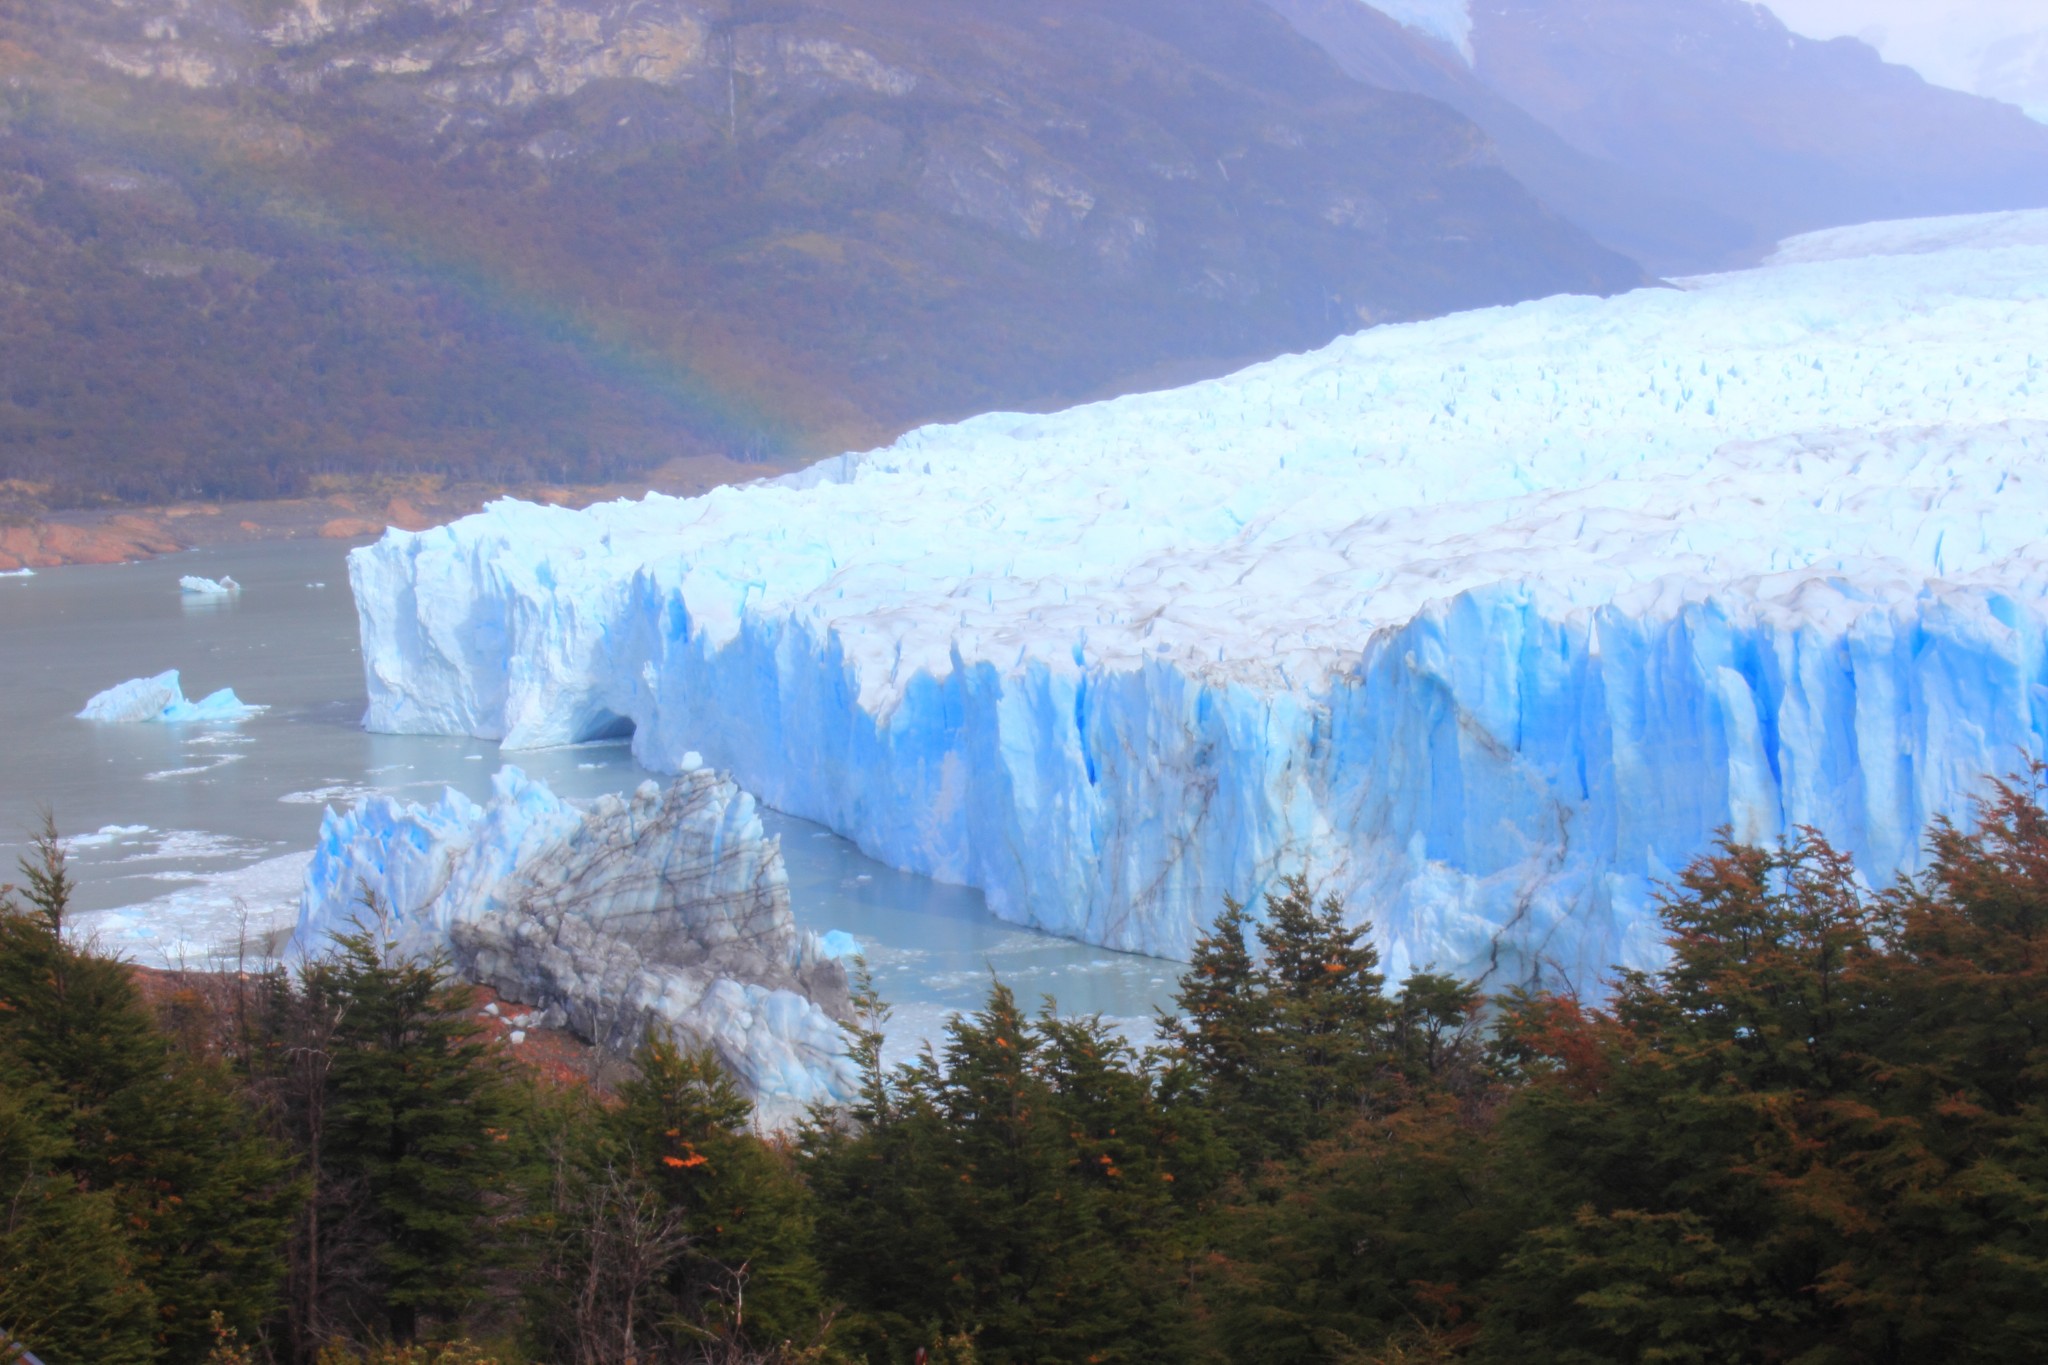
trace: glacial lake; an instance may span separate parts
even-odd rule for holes
[[[482,800],[498,767],[515,764],[571,800],[629,790],[648,778],[623,742],[501,754],[492,741],[375,735],[360,728],[366,698],[343,542],[306,540],[199,550],[135,564],[40,569],[34,577],[0,577],[0,695],[12,698],[0,798],[0,882],[16,880],[12,868],[47,808],[68,840],[79,932],[141,965],[223,966],[294,921],[302,874],[326,807],[375,793],[432,801],[448,786]],[[880,990],[896,1011],[889,1053],[897,1058],[938,1032],[948,1014],[981,1005],[994,972],[1031,1008],[1049,994],[1064,1013],[1103,1013],[1138,1040],[1151,1036],[1154,1009],[1170,1001],[1182,964],[1102,950],[1004,923],[987,913],[980,893],[887,868],[825,828],[768,810],[764,823],[783,843],[797,922],[816,931],[843,929],[861,940]],[[227,686],[267,711],[241,724],[104,725],[74,719],[89,696],[118,682],[177,668],[190,699]],[[219,602],[181,595],[179,577],[189,574],[240,581],[240,597]]]

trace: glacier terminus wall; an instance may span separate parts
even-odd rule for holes
[[[1111,947],[1182,956],[1228,894],[1249,897],[1302,868],[1373,923],[1390,965],[1595,985],[1608,966],[1658,960],[1653,892],[1726,826],[1746,840],[1817,826],[1878,879],[1917,865],[1924,825],[2048,746],[2048,214],[1862,227],[1796,240],[1766,267],[1607,298],[1566,297],[1368,331],[1213,382],[1041,416],[987,415],[767,483],[571,510],[506,502],[432,532],[390,534],[352,556],[374,730],[494,736],[516,750],[629,732],[641,763],[672,771],[695,750],[775,807],[830,825],[891,864],[984,889],[994,914]]]

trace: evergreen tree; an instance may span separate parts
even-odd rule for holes
[[[1066,1311],[1066,1326],[1076,1339],[1077,1360],[1185,1362],[1194,1352],[1193,1320],[1182,1267],[1192,1252],[1186,1223],[1218,1186],[1228,1161],[1200,1109],[1169,1103],[1164,1079],[1098,1017],[1060,1018],[1049,1002],[1035,1023],[1039,1073],[1046,1084],[1057,1127],[1065,1133],[1064,1155],[1070,1190],[1062,1195],[1086,1218],[1078,1234],[1085,1254],[1106,1253],[1105,1283],[1083,1292]]]
[[[127,1260],[153,1300],[159,1357],[168,1361],[198,1360],[212,1339],[209,1320],[216,1312],[238,1330],[254,1332],[274,1308],[283,1265],[277,1249],[285,1221],[299,1196],[284,1154],[257,1130],[226,1072],[215,1063],[179,1055],[147,1015],[126,966],[68,944],[63,932],[72,887],[54,830],[46,828],[23,866],[28,907],[0,906],[0,1065],[48,1100],[50,1124],[64,1139],[56,1168],[85,1190],[105,1193],[124,1228]]]
[[[33,1084],[0,1068],[0,1362],[14,1359],[7,1335],[49,1361],[92,1361],[112,1365],[149,1365],[158,1358],[154,1301],[146,1284],[136,1278],[132,1254],[111,1192],[86,1190],[63,1172],[68,1143],[48,1120],[55,1106]]]
[[[1334,896],[1317,903],[1305,877],[1290,876],[1266,900],[1266,917],[1254,930],[1262,954],[1255,961],[1244,942],[1251,920],[1241,903],[1229,899],[1210,933],[1200,939],[1177,998],[1178,1015],[1162,1018],[1161,1033],[1192,1076],[1191,1088],[1207,1098],[1217,1125],[1247,1172],[1269,1159],[1297,1157],[1309,1143],[1342,1131],[1394,1066],[1386,1038],[1392,1019],[1368,925],[1347,926],[1345,906]]]
[[[1307,1143],[1299,1160],[1257,1167],[1211,1223],[1215,1249],[1200,1290],[1211,1340],[1220,1357],[1236,1363],[1444,1358],[1469,1343],[1480,1281],[1496,1266],[1504,1239],[1516,1231],[1498,1193],[1500,1176],[1488,1158],[1502,1088],[1479,1043],[1477,990],[1451,978],[1420,972],[1410,977],[1392,1002],[1373,1001],[1351,1014],[1351,1030],[1375,1071],[1353,1073],[1357,1100],[1346,1113],[1328,1115],[1330,1134]],[[1325,915],[1302,938],[1344,932]]]
[[[1387,1045],[1391,1062],[1409,1087],[1445,1087],[1456,1089],[1489,1083],[1479,1025],[1484,996],[1473,984],[1442,974],[1424,971],[1409,975],[1389,1007]]]
[[[1198,938],[1188,969],[1180,978],[1175,1014],[1161,1014],[1160,1034],[1186,1068],[1191,1095],[1208,1110],[1216,1126],[1248,1167],[1277,1151],[1266,1115],[1274,1106],[1272,1066],[1276,1023],[1266,981],[1248,947],[1251,919],[1242,903],[1226,896],[1225,906],[1208,933]]]
[[[1497,1266],[1504,1241],[1518,1231],[1499,1185],[1512,1177],[1490,1162],[1491,1100],[1437,1091],[1363,1117],[1338,1137],[1311,1145],[1301,1162],[1267,1165],[1215,1219],[1216,1256],[1200,1290],[1212,1342],[1219,1356],[1235,1365],[1289,1365],[1293,1362],[1370,1360],[1393,1343],[1415,1337],[1448,1349],[1468,1345],[1481,1283]]]
[[[802,1132],[803,1169],[817,1216],[816,1246],[829,1294],[847,1306],[835,1333],[850,1355],[876,1364],[909,1362],[920,1347],[938,1357],[941,1338],[972,1343],[971,1332],[954,1321],[951,1213],[956,1175],[944,1159],[951,1137],[934,1098],[941,1087],[941,1064],[931,1052],[890,1075],[881,1064],[879,1023],[887,1016],[863,967],[857,999],[868,1002],[850,1032],[855,1055],[863,1063],[862,1097],[850,1112],[816,1114]]]
[[[535,1252],[523,1284],[523,1327],[531,1357],[564,1365],[603,1365],[630,1358],[657,1365],[675,1335],[668,1277],[689,1243],[683,1214],[668,1208],[643,1174],[629,1163],[615,1138],[613,1117],[581,1087],[535,1087],[522,1124],[532,1159],[527,1170],[529,1219],[524,1230]]]
[[[786,1156],[752,1133],[753,1106],[709,1050],[684,1052],[666,1037],[650,1036],[635,1053],[636,1076],[622,1087],[611,1130],[662,1205],[676,1214],[687,1243],[667,1279],[674,1317],[706,1338],[747,1344],[763,1351],[814,1344],[824,1319],[819,1270],[811,1251],[813,1229],[807,1193]]]
[[[1850,973],[1874,953],[1874,923],[1847,863],[1817,839],[1774,851],[1730,844],[1690,865],[1661,907],[1674,957],[1662,973],[1622,973],[1611,1012],[1585,1011],[1564,1003],[1516,1002],[1506,1024],[1527,1031],[1509,1045],[1527,1083],[1506,1114],[1504,1161],[1526,1163],[1528,1235],[1493,1282],[1478,1357],[1487,1360],[1792,1359],[1846,1342],[1842,1308],[1818,1288],[1856,1215],[1853,1187],[1830,1157],[1829,1134],[1858,1066],[1841,1027],[1854,1013]]]
[[[819,1199],[821,1246],[831,1288],[855,1307],[848,1343],[874,1360],[909,1361],[920,1347],[935,1352],[971,1342],[974,1358],[990,1364],[1184,1361],[1193,1349],[1188,1302],[1180,1283],[1185,1203],[1215,1183],[1220,1162],[1204,1133],[1164,1104],[1162,1081],[1096,1020],[1061,1020],[1048,1008],[1036,1023],[1023,1015],[1008,989],[996,983],[983,1011],[951,1022],[943,1055],[930,1054],[891,1077],[874,1120],[856,1129],[817,1127],[808,1135],[807,1170]]]
[[[514,1161],[510,1143],[514,1096],[501,1055],[486,1043],[473,1019],[475,996],[470,988],[449,980],[441,960],[390,959],[370,930],[339,937],[336,954],[306,967],[302,989],[315,1002],[333,1002],[330,1061],[325,1071],[319,1179],[331,1189],[341,1187],[360,1205],[360,1231],[370,1243],[359,1281],[348,1285],[330,1276],[328,1292],[341,1298],[329,1320],[370,1322],[381,1315],[383,1328],[400,1345],[415,1340],[424,1321],[454,1322],[476,1298],[501,1249],[491,1230]]]
[[[1928,871],[1885,896],[1881,908],[1890,951],[1875,960],[1853,1001],[1857,1049],[1871,1058],[1863,1106],[1843,1116],[1836,1142],[1854,1146],[1861,1220],[1846,1254],[1828,1271],[1827,1292],[1851,1308],[1868,1335],[1906,1343],[1925,1358],[1986,1362],[2039,1356],[2048,1345],[2048,816],[2042,806],[2044,769],[1996,785],[1966,831],[1943,819],[1934,825]]]
[[[1284,878],[1281,893],[1267,897],[1267,918],[1258,928],[1276,1033],[1268,1071],[1274,1096],[1273,1114],[1282,1149],[1289,1154],[1346,1126],[1385,1065],[1382,1031],[1389,1016],[1377,954],[1365,925],[1346,927],[1344,904],[1332,895],[1317,905],[1304,876]]]

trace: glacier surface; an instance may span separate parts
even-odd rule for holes
[[[1423,32],[1457,52],[1469,67],[1474,59],[1471,37],[1473,25],[1468,0],[1359,0],[1407,27]]]
[[[765,834],[753,798],[688,754],[667,790],[649,781],[629,797],[607,796],[586,809],[565,801],[512,766],[495,774],[491,799],[481,805],[450,789],[434,804],[403,803],[381,795],[344,810],[328,808],[304,882],[299,918],[287,955],[302,960],[327,950],[336,934],[362,924],[408,955],[448,952],[461,972],[513,1000],[561,1011],[584,1038],[630,1051],[651,1023],[713,1050],[755,1097],[766,1120],[779,1123],[813,1102],[846,1098],[857,1083],[837,1021],[849,1013],[847,973],[817,936],[796,929],[779,842]],[[369,919],[369,897],[380,906],[381,918]]]
[[[630,733],[640,762],[669,771],[697,750],[774,806],[833,827],[891,864],[984,889],[994,914],[1111,947],[1180,957],[1229,893],[1246,898],[1301,869],[1371,918],[1390,965],[1595,985],[1608,966],[1660,960],[1653,891],[1727,826],[1746,840],[1816,825],[1878,876],[1917,865],[1924,825],[2048,744],[2048,213],[1852,229],[1789,241],[1776,264],[1608,298],[1564,297],[1368,331],[1211,382],[1039,416],[997,414],[935,428],[768,483],[572,510],[506,501],[435,531],[393,532],[351,556],[374,731],[492,736],[517,749]]]
[[[95,694],[78,714],[79,719],[107,723],[163,723],[170,724],[204,722],[227,723],[240,722],[261,713],[266,708],[241,702],[231,688],[220,689],[196,701],[185,699],[178,670],[173,669],[152,677],[129,680]]]

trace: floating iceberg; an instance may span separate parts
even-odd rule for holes
[[[377,931],[404,952],[449,950],[462,972],[513,1000],[562,1011],[583,1037],[629,1049],[653,1023],[714,1050],[775,1120],[816,1101],[847,1097],[857,1083],[837,1021],[849,1015],[848,977],[824,944],[794,926],[779,841],[766,836],[752,798],[687,754],[669,789],[646,782],[630,798],[608,797],[583,810],[511,767],[495,775],[492,800],[479,806],[451,789],[433,806],[373,797],[347,811],[328,810],[305,882],[292,955],[313,956],[367,914],[366,897],[374,895],[385,916]]]
[[[31,578],[37,575],[32,567],[24,566],[15,570],[0,571],[0,578]]]
[[[351,555],[374,731],[490,736],[518,749],[630,732],[638,760],[661,770],[696,749],[774,806],[833,827],[891,864],[984,889],[994,914],[1114,948],[1183,956],[1228,893],[1247,898],[1302,869],[1371,920],[1394,972],[1426,964],[1506,981],[1542,976],[1594,986],[1611,964],[1660,960],[1653,891],[1727,826],[1747,840],[1816,825],[1878,877],[1918,863],[1925,826],[2048,741],[2048,213],[1822,234],[1787,244],[1784,263],[1606,299],[1565,297],[1365,332],[1208,383],[1041,416],[985,415],[769,483],[573,510],[503,501],[443,529],[388,535]]]
[[[187,575],[180,578],[180,590],[186,596],[200,598],[221,598],[238,596],[242,586],[229,575],[217,580],[199,576]]]
[[[129,680],[94,695],[78,715],[79,719],[111,723],[187,723],[200,722],[235,723],[262,713],[265,707],[243,703],[230,688],[221,689],[197,701],[187,701],[181,689],[179,671],[174,669],[152,677]]]

